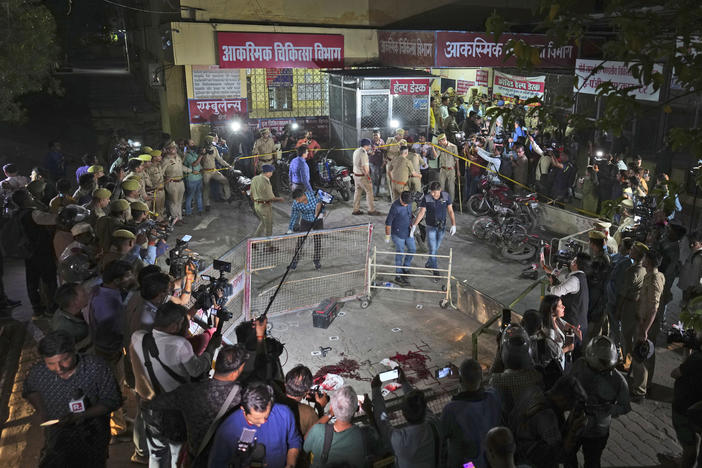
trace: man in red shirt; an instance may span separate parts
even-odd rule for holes
[[[312,132],[308,130],[305,132],[305,136],[296,143],[295,148],[297,148],[303,145],[306,145],[308,149],[308,156],[307,160],[311,161],[314,156],[315,152],[321,148],[318,142],[312,138]]]

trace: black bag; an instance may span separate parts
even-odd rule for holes
[[[178,409],[169,410],[151,410],[149,417],[145,412],[145,419],[148,424],[157,428],[163,437],[173,443],[184,443],[187,439],[187,432],[185,422],[182,414]],[[156,395],[164,393],[163,389],[156,377],[151,359],[151,355],[155,358],[166,372],[175,380],[182,384],[187,383],[186,379],[176,373],[161,361],[159,357],[159,352],[152,334],[148,333],[144,335],[142,342],[142,347],[144,359],[144,364]]]

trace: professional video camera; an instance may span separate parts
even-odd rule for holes
[[[162,240],[167,241],[170,233],[173,231],[173,227],[170,223],[162,222],[158,222],[152,219],[148,219],[136,225],[135,231],[135,235],[152,233],[157,238]]]
[[[576,240],[572,239],[566,243],[565,249],[560,249],[556,254],[555,258],[556,268],[562,268],[568,266],[573,259],[580,253],[582,252],[582,244],[578,243]]]
[[[177,240],[174,248],[169,251],[168,259],[166,259],[166,263],[170,266],[169,274],[175,278],[183,278],[186,274],[186,265],[193,265],[197,271],[200,271],[200,260],[199,255],[188,248],[188,243],[193,237],[189,235],[184,235],[181,239]]]
[[[695,350],[699,349],[701,344],[697,337],[696,331],[692,328],[685,329],[681,323],[672,325],[667,334],[667,340],[668,344],[676,342],[682,343],[684,347]]]
[[[229,283],[229,279],[224,276],[224,272],[231,273],[231,263],[218,260],[214,260],[213,264],[213,268],[219,271],[219,277],[216,278],[208,275],[201,275],[201,278],[208,282],[200,285],[192,294],[196,302],[197,307],[206,311],[216,306],[221,313],[228,299],[233,293],[232,285]]]

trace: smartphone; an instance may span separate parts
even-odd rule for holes
[[[445,366],[445,367],[438,369],[435,374],[437,379],[442,379],[453,375],[453,371],[451,367],[452,366]]]
[[[379,378],[381,382],[385,382],[396,379],[399,377],[399,371],[396,367],[395,369],[389,371],[383,372],[379,374]]]
[[[566,333],[565,335],[564,344],[565,346],[569,346],[572,344],[574,344],[575,338],[575,337],[574,333]]]
[[[463,464],[463,468],[475,468],[475,466],[473,462],[470,462]]]
[[[242,433],[239,440],[240,443],[250,444],[254,442],[254,437],[256,433],[256,430],[249,429],[247,428],[243,428]]]
[[[192,237],[193,236],[185,234],[181,239],[181,241],[185,243],[189,242],[192,238]]]

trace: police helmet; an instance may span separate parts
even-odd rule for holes
[[[585,349],[585,359],[590,368],[598,372],[608,371],[614,368],[618,360],[618,355],[616,346],[612,339],[606,336],[597,336],[589,341]]]
[[[90,210],[80,205],[72,204],[63,208],[58,215],[57,220],[57,224],[67,230],[69,230],[76,224],[85,220],[90,214]]]
[[[60,276],[67,282],[76,282],[81,283],[97,275],[98,272],[96,267],[92,265],[88,256],[84,253],[74,253],[61,262],[59,269]]]
[[[504,364],[505,368],[514,370],[525,369],[533,366],[533,362],[531,354],[530,339],[528,334],[524,328],[519,325],[510,325],[502,332],[501,343],[501,357]]]

